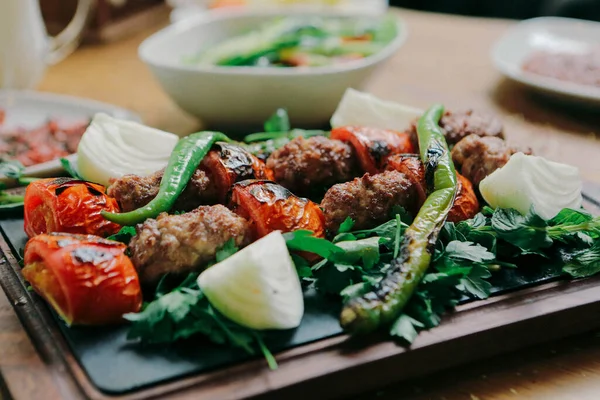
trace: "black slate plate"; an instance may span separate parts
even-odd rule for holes
[[[170,346],[154,346],[144,347],[126,341],[127,326],[106,328],[67,328],[57,315],[52,313],[73,354],[94,385],[105,394],[119,395],[189,376],[221,368],[248,359],[247,355],[241,351],[204,342],[200,339],[192,339]],[[337,318],[340,308],[340,300],[324,297],[314,292],[306,292],[305,297],[305,315],[300,327],[291,331],[270,333],[267,338],[268,347],[274,352],[298,346],[341,334]],[[494,285],[492,292],[496,295],[537,285],[560,279],[560,273],[558,269],[530,262],[518,269],[504,269],[495,273],[490,282]],[[0,230],[16,255],[25,245],[27,238],[23,230],[23,219],[18,212],[9,217],[0,218]],[[600,203],[594,199],[596,193],[600,194],[599,190],[591,196],[585,196],[586,203],[597,212],[600,208]],[[586,185],[586,191],[596,188]],[[464,299],[463,303],[469,302],[469,299]]]

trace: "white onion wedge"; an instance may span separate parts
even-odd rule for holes
[[[422,115],[423,110],[409,106],[379,99],[371,94],[365,93],[349,88],[345,93],[337,108],[330,122],[333,128],[344,126],[363,126],[375,128],[399,131],[404,131],[409,128],[411,122]]]
[[[582,180],[577,168],[569,165],[553,162],[541,157],[516,153],[510,159],[506,165],[492,173],[481,182],[479,188],[484,199],[492,208],[512,208],[524,215],[533,207],[535,212],[541,217],[548,221],[565,208],[579,209],[582,205]]]
[[[145,126],[135,122],[116,119],[103,113],[97,113],[82,137],[78,147],[78,170],[84,179],[107,186],[111,178],[119,178],[127,174],[146,176],[165,167],[175,146],[179,139],[176,135]]]
[[[289,329],[297,327],[300,323],[304,312],[304,300],[299,278],[281,232],[273,232],[221,262],[204,271],[198,278],[198,284],[211,304],[226,317],[239,324],[256,330],[277,329]]]

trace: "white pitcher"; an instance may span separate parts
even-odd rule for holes
[[[38,84],[47,65],[60,61],[74,50],[78,44],[94,0],[79,0],[76,12],[70,24],[57,37],[49,37],[43,21],[38,0],[0,0],[0,88],[21,89],[32,88]]]

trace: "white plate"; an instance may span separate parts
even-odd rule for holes
[[[0,109],[6,111],[6,119],[3,126],[32,128],[43,125],[50,117],[66,124],[78,122],[91,117],[98,112],[103,112],[118,118],[126,119],[141,122],[140,116],[122,108],[101,102],[74,97],[41,92],[26,91],[0,90]],[[44,177],[59,173],[63,170],[58,159],[25,168],[26,176]],[[66,157],[73,161],[77,155]]]
[[[575,19],[552,17],[543,17],[523,21],[510,28],[494,45],[491,55],[495,67],[507,76],[517,81],[543,91],[570,97],[588,102],[600,102],[600,88],[572,83],[538,75],[522,70],[522,66],[528,56],[537,51],[544,51],[579,54],[586,53],[592,48],[600,46],[600,23]]]

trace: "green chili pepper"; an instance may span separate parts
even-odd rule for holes
[[[421,117],[417,125],[422,160],[426,167],[433,191],[428,197],[411,226],[406,230],[400,252],[400,256],[393,260],[384,278],[370,292],[350,300],[341,311],[340,322],[343,328],[352,333],[367,333],[375,330],[384,325],[391,324],[400,314],[428,269],[439,232],[445,221],[449,212],[453,205],[457,190],[456,174],[444,136],[438,124],[444,110],[443,105],[434,105]]]
[[[185,188],[195,171],[214,143],[218,141],[231,141],[224,133],[206,131],[195,133],[180,140],[173,150],[161,181],[158,195],[147,205],[131,212],[118,214],[114,213],[102,212],[103,217],[120,225],[133,225],[140,223],[149,218],[154,218],[162,212],[169,211]]]

